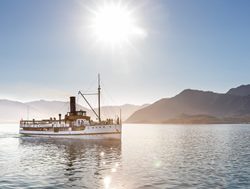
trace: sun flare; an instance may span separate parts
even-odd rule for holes
[[[133,15],[133,11],[129,10],[129,8],[119,3],[119,4],[112,3],[110,4],[106,4],[102,6],[97,8],[93,13],[93,17],[91,23],[91,27],[93,31],[94,36],[98,42],[101,42],[107,45],[116,46],[121,46],[125,43],[130,43],[133,37],[145,37],[145,31],[137,25],[135,17],[135,15]]]

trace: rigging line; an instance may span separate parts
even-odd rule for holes
[[[68,109],[68,101],[67,102],[63,102],[63,105],[60,106],[60,108],[58,108],[58,112],[61,112],[61,113],[67,113],[64,111],[66,106],[66,109]],[[66,111],[67,111],[67,110]]]
[[[81,104],[80,105],[80,101],[79,94],[77,96],[77,104],[76,105],[78,110],[79,110],[87,111],[87,113],[90,109],[86,107]]]
[[[111,93],[108,92],[107,88],[103,87],[103,90],[106,95],[110,98],[111,104],[111,105],[116,104],[118,104],[116,99],[113,98],[111,94]],[[103,86],[105,85],[103,84],[102,84]]]
[[[83,95],[86,95],[84,96],[89,95],[98,95],[98,93],[83,93]]]
[[[114,116],[116,113],[116,107],[112,105],[107,105],[106,108],[106,110],[110,116],[112,116],[113,119],[114,117]],[[109,99],[105,98],[103,99],[107,100]]]
[[[96,79],[93,79],[91,83],[90,81],[89,84],[85,89],[86,90],[79,90],[82,91],[87,91],[85,92],[89,91],[92,91],[92,88],[94,91],[93,87],[94,89],[94,84],[96,83]]]
[[[102,113],[106,119],[110,117],[109,114],[105,113],[107,112],[107,107],[106,110],[104,106],[102,106],[101,109],[102,109]],[[105,103],[105,99],[103,95],[104,94],[101,94],[103,105]]]
[[[85,97],[81,92],[80,90],[78,93],[79,94],[83,97],[83,98],[85,101],[89,106],[96,116],[98,118],[99,118],[100,121],[99,115],[98,117],[98,115],[94,109],[93,109],[91,105]]]
[[[86,114],[89,114],[92,118],[92,110],[88,107],[86,106],[84,102],[83,103],[80,97],[79,99],[79,95],[81,94],[79,94],[77,95],[79,104],[78,103],[79,107],[80,107],[88,113]],[[95,116],[94,114],[93,116]]]
[[[116,110],[114,105],[112,105],[112,104],[112,100],[114,103],[115,101],[112,97],[107,91],[107,90],[104,85],[102,81],[101,83],[103,87],[102,86],[103,92],[103,93],[107,94],[107,97],[108,95],[111,101],[111,103],[110,107],[105,108],[110,112],[111,112],[110,115],[114,115],[112,116],[117,115],[119,114],[119,112],[120,108],[121,110],[121,106],[117,106],[118,110]],[[114,111],[111,110],[111,107],[113,106],[114,107]]]
[[[102,81],[103,90],[105,94],[106,93],[108,97],[109,95],[110,100],[114,102],[115,104],[117,102],[110,94],[107,89],[106,87],[105,89],[105,86]]]
[[[30,115],[27,117],[31,117],[30,116],[34,111],[40,114],[41,117],[44,113],[43,113],[38,109],[33,107],[32,105],[26,104],[27,108],[28,108],[28,112],[26,112]],[[47,113],[46,115],[48,115]],[[31,111],[30,112],[30,110],[31,110]],[[33,112],[32,113],[32,111],[33,111]]]

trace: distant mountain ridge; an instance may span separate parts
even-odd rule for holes
[[[250,85],[243,85],[231,89],[226,93],[222,94],[209,91],[206,91],[187,89],[183,91],[179,94],[171,98],[163,98],[150,105],[146,104],[141,106],[127,104],[120,106],[106,106],[102,107],[102,119],[105,119],[109,117],[114,118],[119,114],[121,108],[122,112],[122,119],[129,123],[246,123],[250,123]],[[69,111],[69,102],[57,101],[49,101],[43,100],[24,103],[16,101],[6,100],[0,100],[0,122],[18,122],[21,118],[26,119],[45,119],[51,117],[57,117],[60,112],[63,115]],[[80,105],[77,105],[77,109],[85,110],[93,119],[96,119],[92,111],[89,109]]]
[[[69,111],[69,102],[57,101],[49,101],[43,100],[35,101],[24,103],[16,101],[6,100],[0,99],[0,122],[17,122],[21,119],[47,119],[51,117],[56,117],[57,119],[60,112],[63,116]],[[146,106],[147,105],[138,106],[140,105],[134,105],[126,104],[119,106],[105,106],[101,107],[101,115],[102,119],[110,118],[114,118],[120,114],[120,108],[122,111],[122,119],[125,120],[130,116],[137,110]],[[96,119],[94,113],[89,109],[80,105],[77,105],[77,109],[86,111],[89,116],[94,120]]]
[[[246,96],[250,95],[250,84],[248,85],[242,85],[238,87],[230,89],[227,93],[228,94],[240,96]]]
[[[230,89],[227,93],[223,94],[208,91],[204,91],[188,89],[183,91],[179,94],[174,97],[170,98],[165,98],[158,101],[148,106],[137,111],[127,119],[127,123],[233,123],[250,122],[250,85],[243,85],[236,88]]]

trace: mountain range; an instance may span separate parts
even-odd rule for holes
[[[50,117],[54,117],[58,118],[58,113],[65,115],[69,110],[69,102],[57,101],[50,101],[42,100],[23,103],[22,102],[7,100],[0,100],[0,122],[17,122],[21,119],[49,119]],[[122,118],[124,121],[136,111],[141,108],[142,108],[148,105],[144,105],[140,106],[138,105],[125,104],[120,106],[105,106],[101,107],[102,119],[110,118],[114,118],[120,114],[120,110],[121,108]],[[86,111],[88,115],[90,115],[93,120],[97,119],[96,118],[93,112],[89,109],[81,105],[77,105],[77,109]]]
[[[138,110],[129,117],[126,122],[129,123],[246,123],[250,122],[250,85],[243,85],[238,87],[230,89],[227,93],[222,94],[208,91],[195,90],[189,89],[183,91],[179,94],[171,98],[164,98],[142,109]]]
[[[128,123],[187,123],[250,123],[250,85],[243,85],[231,89],[225,93],[217,93],[209,91],[206,91],[187,89],[183,91],[179,94],[171,98],[164,98],[159,100],[152,104],[136,105],[127,104],[120,106],[105,106],[101,107],[102,119],[110,118],[114,118],[120,114],[120,108],[122,111],[122,119]],[[6,100],[0,100],[0,122],[17,122],[21,119],[44,119],[52,117],[57,117],[60,112],[63,115],[69,111],[69,102],[57,101],[48,101],[44,100],[28,102],[25,103],[16,101]],[[81,105],[77,105],[78,110],[84,110],[94,119],[96,119],[94,113],[89,109]]]

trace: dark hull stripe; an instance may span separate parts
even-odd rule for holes
[[[76,136],[83,135],[100,135],[115,134],[121,134],[121,132],[111,132],[107,133],[91,133],[77,134],[48,134],[34,133],[21,133],[19,134],[30,135],[41,135],[56,136],[71,136],[78,135]]]

